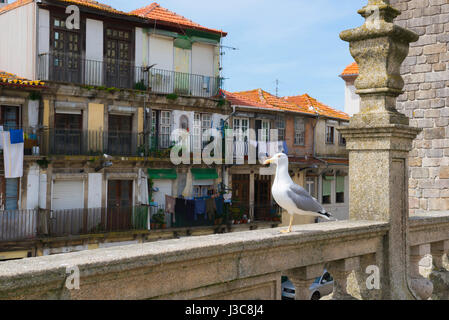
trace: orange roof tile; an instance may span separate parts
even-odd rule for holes
[[[302,95],[289,97],[284,97],[285,100],[289,102],[305,108],[313,108],[317,114],[327,117],[345,120],[350,120],[350,116],[343,112],[330,107],[322,103],[311,97],[307,94]]]
[[[341,76],[358,75],[359,73],[359,68],[357,63],[355,62],[347,66],[341,75]]]
[[[35,0],[16,0],[16,1],[5,6],[1,8],[0,9],[0,13],[8,11],[25,5],[30,3],[34,1]]]
[[[224,94],[226,100],[230,101],[232,105],[240,106],[244,106],[269,109],[278,110],[279,110],[279,108],[272,106],[269,105],[261,101],[253,96],[247,95],[248,94],[233,93],[223,90],[220,91]]]
[[[5,72],[0,70],[0,85],[24,86],[35,87],[44,87],[45,83],[41,81],[37,80],[38,81],[31,81],[17,76],[17,75]]]
[[[277,97],[261,89],[257,89],[253,90],[231,93],[223,90],[227,99],[234,105],[256,107],[278,111],[287,111],[292,112],[312,115],[316,115],[316,112],[312,109],[291,103],[282,98]]]
[[[213,29],[207,28],[184,17],[174,12],[168,10],[162,7],[157,3],[153,3],[145,7],[131,11],[130,13],[153,20],[174,23],[186,28],[196,29],[199,30],[221,34],[222,36],[226,36],[228,34],[220,30]]]

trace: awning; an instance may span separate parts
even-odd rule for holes
[[[214,180],[219,178],[219,176],[216,169],[191,169],[191,171],[195,180]]]
[[[175,169],[148,169],[148,175],[150,179],[155,180],[173,180],[177,179],[177,173]]]

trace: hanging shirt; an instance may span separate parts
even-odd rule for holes
[[[216,206],[215,199],[210,198],[206,200],[206,212],[209,220],[212,221],[215,219]]]
[[[195,219],[195,201],[193,200],[186,200],[186,216],[188,221],[194,221]]]
[[[206,213],[206,200],[200,199],[196,199],[195,202],[195,216],[194,218],[196,222],[198,219],[198,215],[205,215]]]
[[[23,129],[18,129],[20,130],[10,130],[10,143],[13,144],[17,144],[24,143],[24,134]]]
[[[215,199],[216,209],[218,215],[223,215],[224,209],[224,198],[221,196]]]
[[[176,203],[176,198],[166,195],[165,197],[165,201],[166,213],[171,214],[172,216],[172,222],[175,223],[176,223],[175,211]]]

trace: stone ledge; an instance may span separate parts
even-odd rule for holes
[[[169,269],[178,270],[177,275],[183,279],[187,279],[189,275],[195,279],[199,275],[190,275],[197,266],[208,266],[213,269],[219,265],[221,278],[214,276],[213,280],[196,280],[212,286],[223,279],[230,281],[275,272],[298,265],[348,257],[373,253],[388,230],[388,224],[382,222],[353,221],[349,222],[335,222],[294,227],[293,234],[281,234],[279,228],[181,239],[104,249],[98,249],[93,251],[64,254],[0,263],[0,298],[19,297],[25,299],[32,297],[45,297],[52,292],[60,291],[66,278],[66,266],[78,266],[87,289],[76,294],[78,298],[100,297],[99,293],[103,288],[113,285],[119,286],[130,279],[142,277],[153,277],[152,272],[165,272]],[[152,296],[155,289],[147,282],[145,289],[153,293],[145,293],[144,298]],[[185,286],[184,291],[195,288]],[[168,289],[160,294],[170,294]],[[112,294],[104,299],[117,297]],[[162,269],[166,271],[156,271]]]

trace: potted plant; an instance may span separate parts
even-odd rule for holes
[[[163,227],[166,223],[165,222],[165,215],[162,209],[160,209],[157,213],[152,216],[154,217],[152,217],[156,227],[163,229]]]

